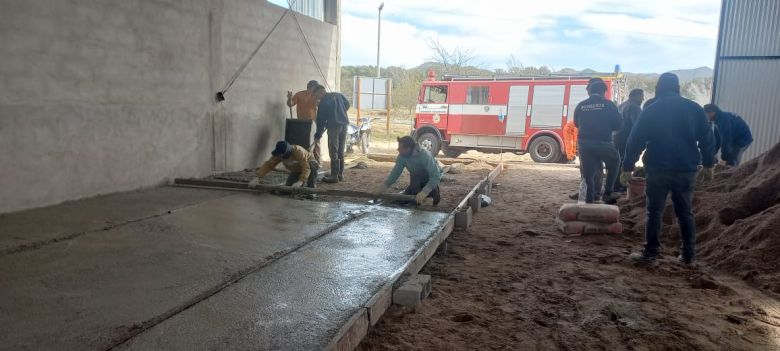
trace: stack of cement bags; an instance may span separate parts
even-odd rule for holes
[[[559,229],[565,234],[572,234],[576,235],[604,233],[609,234],[618,234],[622,233],[622,225],[619,221],[620,211],[618,207],[613,205],[575,203],[577,204],[564,204],[559,210],[556,222]]]

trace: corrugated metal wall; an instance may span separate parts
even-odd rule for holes
[[[744,118],[750,126],[755,140],[753,144],[745,153],[744,160],[751,159],[766,151],[780,141],[780,59],[774,60],[723,60],[720,64],[718,75],[718,90],[715,97],[716,104],[726,111],[733,111]]]
[[[324,20],[324,10],[325,6],[324,4],[325,0],[293,0],[293,4],[292,9],[297,12],[320,20]],[[280,6],[286,8],[288,8],[291,0],[268,0],[269,2]]]
[[[324,20],[324,0],[297,0],[293,5],[293,10],[306,15],[320,20]]]
[[[713,101],[724,110],[736,113],[743,117],[750,126],[755,140],[753,145],[746,151],[743,161],[751,159],[763,153],[780,141],[780,0],[723,0],[723,6],[716,64],[715,83]]]
[[[780,55],[780,0],[728,0],[724,2],[723,32],[721,39],[721,49],[720,56],[763,56]]]

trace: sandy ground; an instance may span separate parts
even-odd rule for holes
[[[711,262],[703,262],[696,268],[681,267],[670,257],[663,258],[657,267],[637,267],[627,260],[628,253],[639,248],[643,241],[640,233],[567,237],[557,232],[553,224],[555,212],[578,183],[578,170],[571,165],[538,165],[526,162],[513,162],[499,179],[500,186],[494,189],[494,205],[477,213],[473,227],[466,231],[456,230],[448,241],[448,251],[433,258],[422,272],[433,276],[433,292],[417,313],[393,306],[361,345],[360,350],[780,350],[780,305],[777,298],[744,285],[741,281],[710,271]]]

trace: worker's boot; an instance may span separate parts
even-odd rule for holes
[[[326,183],[338,183],[339,181],[339,172],[341,165],[343,161],[342,161],[338,159],[332,159],[331,161],[330,174],[329,176],[324,177],[322,181]]]
[[[339,168],[338,177],[338,181],[343,182],[344,180],[343,172],[344,172],[345,163],[344,159],[340,159],[339,162]]]
[[[629,259],[634,262],[638,264],[647,265],[657,265],[657,259],[658,253],[650,253],[643,249],[642,252],[630,254]]]
[[[616,204],[618,199],[621,197],[619,193],[613,192],[612,193],[608,193],[603,195],[602,199],[605,204],[609,204],[612,205]]]

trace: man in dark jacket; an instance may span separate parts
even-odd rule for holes
[[[685,264],[693,263],[695,255],[695,223],[692,211],[692,198],[697,176],[697,170],[700,163],[704,166],[701,179],[707,181],[712,180],[712,168],[714,164],[714,137],[704,111],[697,103],[681,97],[678,77],[670,73],[665,73],[660,76],[656,88],[656,101],[642,112],[628,140],[621,181],[624,185],[628,182],[641,153],[645,150],[647,220],[646,225],[646,244],[642,252],[630,255],[632,260],[642,263],[654,263],[660,251],[660,242],[659,238],[667,196],[671,192],[675,213],[678,219],[682,244],[681,251],[678,261]]]
[[[704,109],[709,119],[715,126],[716,152],[720,150],[722,160],[729,166],[738,166],[741,160],[742,154],[753,143],[753,137],[749,127],[745,121],[739,116],[733,113],[722,111],[716,104],[706,104]]]
[[[642,110],[641,105],[644,100],[644,91],[641,89],[633,89],[629,94],[628,100],[619,105],[618,109],[622,117],[622,126],[620,130],[613,134],[613,140],[620,156],[621,163],[625,156],[625,151],[626,143],[633,127],[636,122],[637,121]],[[625,187],[620,184],[616,184],[616,190],[625,191]]]
[[[614,203],[618,197],[613,192],[619,169],[619,155],[613,143],[612,132],[620,130],[622,122],[620,114],[615,104],[604,96],[607,90],[607,84],[600,78],[592,78],[586,88],[589,94],[589,98],[579,103],[574,112],[574,122],[578,130],[578,147],[581,165],[581,172],[587,186],[585,203],[593,203],[596,195],[596,191],[600,186],[596,184],[597,174],[601,168],[602,163],[606,166],[607,174],[603,199],[607,203]]]
[[[629,94],[628,100],[622,103],[618,108],[622,118],[622,126],[620,130],[613,134],[613,141],[621,157],[621,160],[625,158],[625,146],[632,129],[639,117],[642,110],[641,106],[644,99],[644,91],[641,89],[633,89]]]
[[[344,180],[343,176],[344,166],[344,156],[346,141],[348,121],[347,111],[350,107],[348,100],[340,93],[325,93],[324,87],[319,86],[316,91],[315,95],[319,101],[317,112],[317,130],[315,134],[315,138],[318,143],[326,129],[328,134],[328,148],[331,165],[331,175],[323,179],[324,182],[331,183],[337,183]]]

